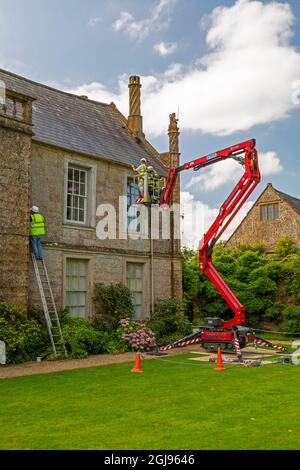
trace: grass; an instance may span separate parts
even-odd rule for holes
[[[215,372],[212,364],[203,364],[188,360],[192,355],[165,357],[142,362],[144,374],[130,374],[131,364],[120,364],[2,380],[0,382],[0,449],[104,449],[108,450],[145,449],[149,450],[190,449],[300,449],[300,415],[299,402],[300,366],[271,365],[257,368],[244,368],[240,366],[226,365],[227,371]]]
[[[300,334],[298,335],[289,334],[285,334],[270,332],[260,332],[258,329],[257,336],[268,340],[272,342],[272,340],[277,341],[275,342],[283,340],[286,341],[291,342],[295,341],[300,340]]]

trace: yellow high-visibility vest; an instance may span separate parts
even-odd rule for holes
[[[44,218],[41,214],[37,213],[31,215],[30,224],[30,236],[34,236],[45,235],[45,227]]]
[[[147,172],[147,168],[146,164],[141,164],[138,171],[139,173],[139,181],[143,181],[144,179],[145,172],[146,174]]]

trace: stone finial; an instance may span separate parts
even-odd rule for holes
[[[169,141],[169,150],[171,162],[171,166],[180,164],[179,163],[179,136],[180,134],[178,124],[178,120],[175,113],[173,113],[169,115],[169,125],[168,129]]]
[[[131,76],[129,79],[129,107],[128,126],[131,131],[139,138],[143,137],[143,128],[141,112],[141,85],[139,76]]]
[[[173,113],[169,115],[169,122],[170,120],[169,128],[169,132],[175,131],[177,132],[179,131],[178,124],[178,120],[175,113]]]

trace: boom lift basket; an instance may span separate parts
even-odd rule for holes
[[[135,196],[136,194],[135,204],[142,204],[150,206],[155,204],[159,205],[160,203],[162,194],[166,179],[159,177],[158,178],[154,177],[154,185],[148,185],[149,178],[149,174],[148,172],[143,175],[143,195],[141,195],[139,189],[140,175],[133,175],[133,185],[135,189]]]

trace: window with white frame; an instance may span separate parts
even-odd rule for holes
[[[68,167],[67,183],[66,206],[66,218],[67,222],[71,222],[81,224],[87,224],[88,217],[87,216],[88,177],[88,170],[84,168],[79,167],[69,164]]]
[[[83,317],[86,315],[87,303],[88,281],[88,260],[78,259],[66,259],[66,300],[65,305],[69,310],[71,316],[76,317]]]
[[[143,293],[144,275],[144,265],[140,263],[127,263],[127,286],[130,290],[132,294],[133,298],[133,302],[135,314],[135,319],[139,320],[143,319],[144,315],[144,297]]]

